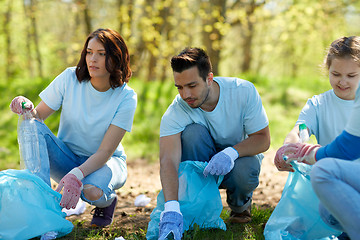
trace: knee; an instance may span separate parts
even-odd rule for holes
[[[313,188],[316,188],[318,184],[323,183],[327,181],[334,175],[333,170],[335,166],[336,169],[336,161],[335,163],[334,159],[325,159],[316,163],[313,167],[310,174],[311,182],[313,186]]]
[[[101,198],[103,194],[103,191],[99,188],[89,184],[85,184],[87,185],[84,185],[83,193],[85,198],[91,201],[95,201]]]
[[[244,192],[249,193],[255,190],[256,188],[259,184],[259,171],[255,169],[249,169],[247,172],[243,171],[240,173],[235,174],[235,182],[237,186],[237,188],[241,189],[241,192]]]
[[[193,123],[188,125],[187,125],[181,134],[181,138],[182,142],[189,142],[193,143],[197,141],[198,139],[203,137],[206,134],[210,135],[208,131],[203,125],[197,123]]]

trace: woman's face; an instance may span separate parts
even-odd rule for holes
[[[106,52],[104,47],[102,43],[96,38],[92,38],[88,43],[87,49],[86,60],[88,71],[92,80],[106,80],[106,82],[109,82],[110,73],[107,70],[105,65],[106,59]]]
[[[345,58],[334,58],[331,63],[329,70],[329,77],[330,83],[333,89],[335,94],[340,98],[346,100],[352,100],[355,98],[355,94],[357,89],[360,77],[360,68],[359,63],[355,62],[351,57],[347,57]]]

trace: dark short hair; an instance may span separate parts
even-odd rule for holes
[[[334,58],[344,58],[349,57],[351,58],[360,65],[360,37],[358,36],[352,36],[348,37],[344,37],[337,39],[331,43],[331,44],[326,55],[324,62],[327,69],[329,69]]]
[[[212,67],[209,56],[207,54],[203,49],[197,48],[186,48],[180,52],[177,56],[173,56],[171,59],[171,66],[174,72],[178,72],[180,73],[183,71],[193,67],[196,66],[198,69],[200,77],[204,79],[205,82],[209,73],[212,72]]]
[[[89,41],[94,38],[97,38],[103,45],[105,49],[106,55],[105,66],[107,70],[110,74],[110,84],[111,88],[121,87],[123,83],[128,82],[130,78],[132,73],[130,67],[130,56],[126,44],[124,40],[119,33],[111,29],[103,29],[101,28],[96,30],[88,36],[81,53],[81,57],[77,65],[76,71],[76,75],[79,81],[79,82],[86,81],[90,81],[90,74],[89,74],[86,62],[87,49]]]

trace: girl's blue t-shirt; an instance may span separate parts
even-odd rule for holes
[[[344,131],[333,141],[329,144],[320,148],[319,149],[316,154],[316,158],[318,161],[326,157],[330,157],[348,160],[354,160],[360,158],[360,97],[360,87],[358,87],[355,98],[354,105]]]
[[[344,129],[349,118],[354,105],[354,100],[345,100],[340,98],[336,96],[333,90],[329,90],[321,94],[313,96],[312,98],[308,100],[306,104],[303,108],[296,123],[298,125],[305,123],[309,129],[311,134],[315,135],[317,141],[320,145],[324,145],[328,144],[336,138]]]
[[[137,103],[137,97],[135,92],[125,83],[120,87],[113,89],[111,88],[105,92],[98,92],[92,85],[90,81],[85,81],[79,82],[75,73],[75,67],[71,67],[66,69],[51,82],[49,86],[40,93],[40,98],[52,109],[56,111],[62,107],[58,134],[58,138],[62,140],[70,149],[74,153],[79,156],[91,156],[97,151],[110,124],[117,126],[129,132],[131,131],[135,111]],[[126,158],[121,142],[115,151],[114,155]]]
[[[214,81],[218,83],[220,88],[220,93],[218,103],[214,110],[210,112],[206,112],[200,108],[191,108],[178,94],[163,116],[161,121],[160,130],[160,137],[177,134],[183,131],[187,125],[194,123],[201,124],[207,128],[215,142],[217,149],[223,149],[229,146],[232,146],[244,140],[248,135],[256,132],[268,126],[268,119],[260,97],[255,87],[251,82],[237,78],[221,77],[215,77]]]

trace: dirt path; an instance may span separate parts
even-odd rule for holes
[[[128,180],[123,188],[117,191],[119,198],[114,218],[115,224],[131,231],[146,227],[150,219],[151,212],[156,206],[156,198],[161,188],[159,173],[159,163],[149,164],[144,160],[137,160],[128,163]],[[283,187],[286,181],[288,173],[286,172],[279,172],[273,164],[273,158],[276,151],[267,151],[264,155],[260,177],[260,183],[253,195],[253,203],[259,206],[270,207],[275,207],[280,199]],[[67,219],[72,220],[77,219],[81,221],[84,220],[84,227],[87,227],[90,223],[92,216],[89,214],[93,206],[87,205],[85,213],[79,216],[71,216]],[[145,194],[146,196],[151,198],[150,204],[145,207],[135,207],[134,202],[136,197],[141,194]],[[224,208],[228,209],[226,202],[225,190],[220,190],[221,192]]]

